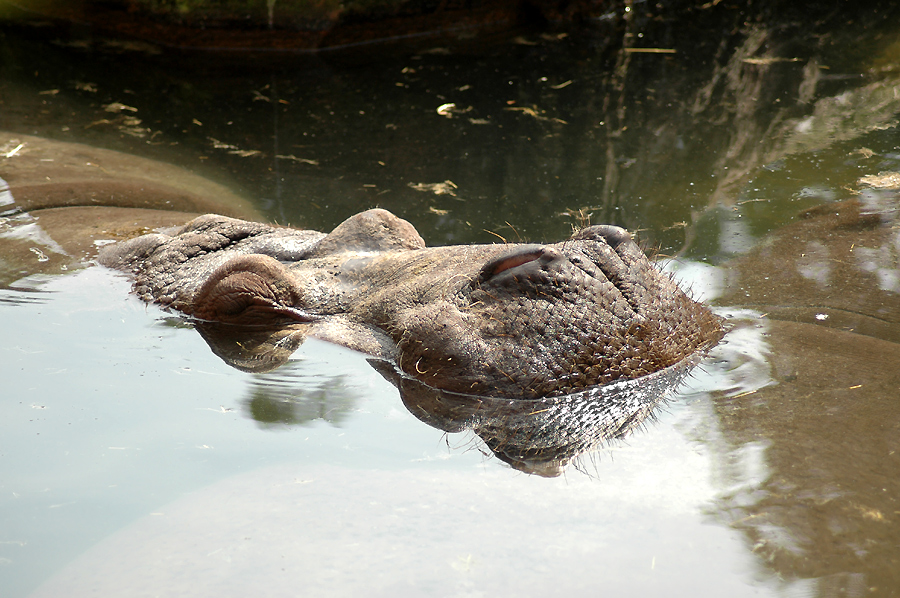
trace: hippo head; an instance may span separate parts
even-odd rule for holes
[[[209,216],[198,218],[180,229],[129,241],[101,256],[102,263],[135,273],[135,290],[146,300],[156,301],[200,319],[232,323],[236,334],[248,326],[297,327],[297,335],[321,337],[393,362],[402,372],[434,388],[472,395],[529,399],[563,395],[622,379],[634,379],[676,364],[720,339],[721,320],[685,294],[669,276],[657,270],[624,229],[611,226],[589,226],[562,243],[458,246],[427,248],[411,225],[383,210],[371,210],[350,218],[328,235]]]
[[[468,267],[456,262],[457,283],[445,292],[446,297],[400,310],[389,329],[399,349],[398,365],[406,373],[436,388],[466,394],[528,398],[563,395],[616,380],[638,378],[675,364],[721,338],[721,321],[704,306],[690,299],[667,274],[658,271],[624,229],[612,226],[591,226],[580,231],[568,241],[554,244],[497,246],[474,257]]]

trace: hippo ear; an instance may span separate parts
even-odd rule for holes
[[[318,318],[301,310],[302,301],[301,294],[289,270],[274,258],[259,254],[234,257],[218,267],[194,295],[189,305],[178,308],[202,320],[245,326],[270,326],[291,322],[310,322]]]
[[[352,216],[341,224],[315,246],[308,257],[317,257],[357,251],[377,252],[390,251],[404,251],[424,248],[425,244],[421,237],[411,224],[382,209],[373,209]]]
[[[624,229],[616,226],[608,225],[594,225],[582,229],[572,236],[572,240],[599,240],[604,242],[614,249],[618,248],[620,245],[627,244],[633,241],[632,236]]]
[[[630,234],[625,229],[610,225],[594,225],[580,230],[572,237],[572,241],[597,241],[609,247],[617,257],[608,256],[603,260],[607,265],[619,264],[619,267],[623,267],[635,272],[634,276],[640,276],[636,273],[647,263],[646,255]],[[607,276],[612,273],[606,268]]]

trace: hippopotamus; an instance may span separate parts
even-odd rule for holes
[[[351,217],[328,234],[275,226],[216,215],[199,216],[181,227],[142,236],[103,248],[99,263],[134,275],[134,292],[142,299],[180,312],[197,321],[206,339],[237,330],[250,336],[262,330],[288,328],[291,348],[310,335],[392,362],[404,374],[439,390],[468,395],[528,399],[568,395],[587,388],[640,378],[676,365],[713,345],[723,334],[722,320],[679,288],[675,280],[652,264],[626,230],[610,225],[587,226],[563,242],[428,247],[411,224],[382,209],[372,209]],[[246,359],[244,369],[267,369],[273,364]]]
[[[0,270],[0,287],[30,275],[70,274],[98,260],[133,275],[138,296],[184,313],[215,354],[231,366],[247,372],[266,372],[284,364],[307,337],[318,337],[368,354],[372,366],[397,387],[404,406],[424,423],[450,433],[472,429],[499,458],[524,471],[556,476],[573,457],[635,429],[665,401],[722,333],[722,320],[678,288],[676,282],[651,262],[623,229],[610,226],[586,227],[564,242],[427,248],[413,226],[381,209],[356,214],[329,234],[261,224],[249,202],[218,185],[177,168],[142,158],[76,144],[10,134],[5,146],[19,150],[4,163],[0,202],[11,216],[0,223],[5,268]],[[201,210],[226,214],[202,216]]]

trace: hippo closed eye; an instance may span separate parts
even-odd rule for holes
[[[611,226],[586,227],[565,242],[549,244],[481,245],[426,248],[413,226],[381,209],[354,215],[328,235],[241,221],[218,216],[202,216],[170,234],[142,237],[105,249],[100,262],[135,274],[135,290],[141,297],[197,318],[244,326],[299,324],[298,334],[323,338],[394,362],[403,372],[435,388],[474,395],[519,398],[556,396],[621,379],[634,379],[675,364],[717,341],[721,334],[721,320],[685,294],[669,276],[658,271],[624,229]]]

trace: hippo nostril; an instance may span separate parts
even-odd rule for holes
[[[514,267],[521,265],[539,258],[540,256],[540,252],[533,253],[528,253],[511,256],[506,258],[494,265],[491,274],[495,275]]]
[[[508,270],[539,259],[544,256],[546,252],[546,248],[542,246],[530,245],[524,245],[511,252],[506,253],[486,263],[482,268],[479,277],[479,281],[483,282]]]
[[[581,230],[575,234],[572,238],[574,240],[593,239],[602,240],[608,244],[611,248],[616,249],[620,244],[631,242],[633,237],[623,228],[611,225],[595,225]]]

